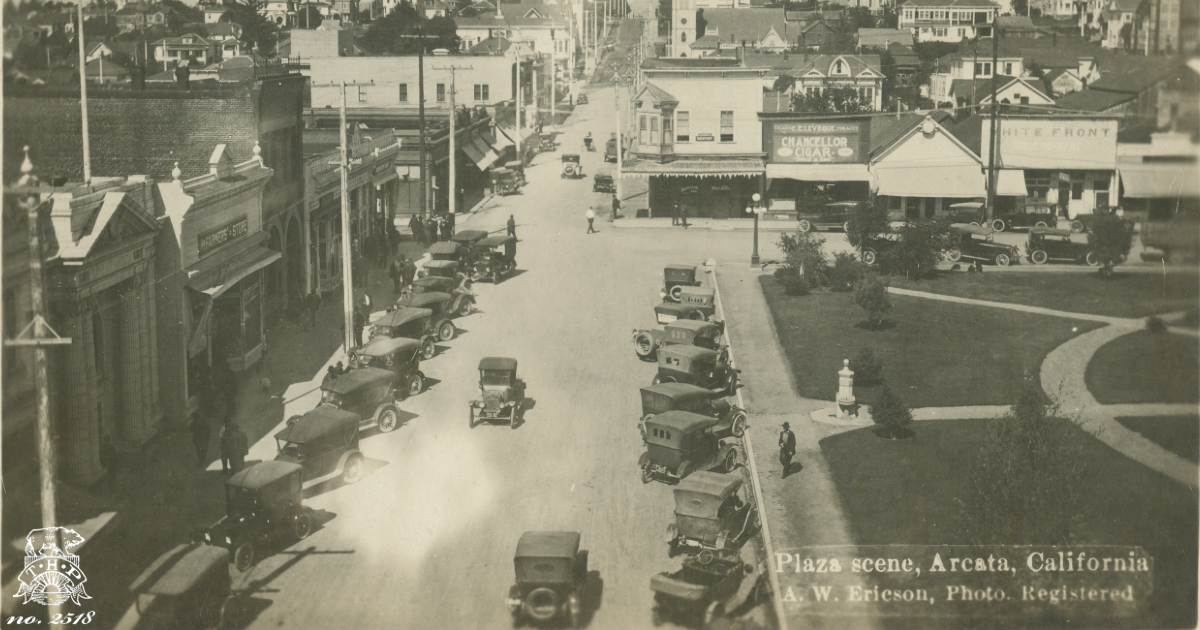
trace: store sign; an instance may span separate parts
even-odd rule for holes
[[[705,133],[706,134],[696,134],[694,138],[696,142],[711,142],[715,140],[713,134],[709,134]]]
[[[248,234],[248,217],[244,215],[239,218],[225,224],[213,230],[201,233],[198,237],[198,251],[199,257],[203,257],[214,250],[238,239]]]
[[[1056,118],[1000,118],[999,124],[998,158],[1006,168],[1108,170],[1116,167],[1117,131],[1118,120],[1113,119],[1094,119],[1088,118],[1070,119]],[[982,155],[988,155],[990,150],[991,120],[983,119],[982,124]]]
[[[850,120],[825,122],[815,121],[777,121],[769,123],[771,140],[769,160],[776,163],[813,164],[866,163],[868,156],[869,127],[867,121]]]

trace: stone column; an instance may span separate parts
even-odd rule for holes
[[[141,314],[141,277],[135,274],[129,284],[120,290],[116,307],[118,314],[121,345],[113,350],[117,352],[120,383],[117,393],[120,398],[121,417],[116,418],[122,450],[136,450],[142,445],[147,437],[145,429],[146,413],[143,403],[143,388],[146,372],[151,368],[144,364],[142,339],[144,323]]]
[[[54,433],[59,445],[58,459],[61,478],[87,485],[98,479],[103,472],[99,461],[100,431],[97,407],[101,398],[97,383],[93,347],[92,313],[96,307],[95,301],[72,295],[67,298],[73,307],[65,310],[63,325],[58,330],[61,335],[72,339],[72,343],[53,352],[53,356],[59,363],[56,373],[60,375],[52,384],[60,413]]]

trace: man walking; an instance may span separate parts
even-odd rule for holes
[[[248,452],[248,440],[246,435],[232,418],[227,418],[221,434],[223,471],[238,473],[244,466],[245,457]]]
[[[323,301],[318,291],[314,287],[304,299],[303,304],[304,308],[307,312],[309,319],[309,328],[315,328],[316,324],[316,319],[317,313]]]
[[[673,203],[672,210],[672,226],[678,226],[680,217],[679,212],[679,205],[677,201]]]
[[[193,414],[190,428],[198,459],[201,466],[205,464],[209,444],[211,435],[210,427],[208,423],[199,412]]]
[[[388,268],[389,276],[393,283],[394,293],[398,294],[401,288],[402,268],[402,263],[397,258],[392,258]]]
[[[782,478],[786,478],[790,470],[791,460],[795,453],[796,449],[796,439],[790,428],[789,423],[785,422],[782,425],[782,430],[779,436],[779,443],[780,451],[779,456],[780,462],[783,468]]]
[[[362,335],[365,324],[365,318],[361,309],[355,309],[353,316],[353,324],[354,340],[359,347],[363,345]]]
[[[590,207],[585,214],[588,223],[588,227],[587,234],[591,234],[597,232],[594,228],[594,223],[595,215],[592,209]]]
[[[516,235],[515,232],[516,225],[514,217],[511,213],[507,223],[507,234],[515,238]]]
[[[681,226],[685,229],[689,227],[687,220],[688,215],[688,211],[686,206],[682,206],[680,209]]]

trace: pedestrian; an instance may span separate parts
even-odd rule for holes
[[[439,240],[444,242],[449,240],[450,234],[449,222],[445,215],[438,219],[439,231]]]
[[[401,272],[402,288],[411,286],[414,280],[416,273],[416,267],[413,261],[406,256],[403,256],[403,264]]]
[[[687,229],[689,226],[688,221],[687,223],[688,213],[687,206],[680,206],[680,212],[681,224],[683,228]]]
[[[612,198],[612,217],[614,221],[618,217],[621,203],[618,197],[614,194]]]
[[[239,472],[244,466],[245,457],[248,453],[248,440],[246,435],[232,418],[228,418],[223,429],[221,437],[222,445],[223,469],[233,473]]]
[[[672,226],[678,226],[680,217],[679,212],[679,205],[678,201],[673,203],[672,210]]]
[[[511,213],[507,223],[507,234],[515,238],[516,234],[515,235],[516,223],[514,217]]]
[[[585,214],[588,224],[588,229],[587,234],[591,234],[597,232],[594,228],[593,222],[594,224],[595,215],[592,209],[590,207]]]
[[[428,222],[424,224],[428,239],[430,244],[438,241],[438,222],[436,218],[431,218]]]
[[[362,335],[365,324],[365,318],[363,315],[361,310],[356,309],[353,316],[354,340],[359,347],[363,345]]]
[[[410,231],[413,237],[413,240],[418,243],[424,244],[424,239],[423,230],[419,216],[415,214],[410,218],[409,225]]]
[[[338,376],[345,374],[347,371],[344,366],[342,361],[337,361],[335,368]]]
[[[782,425],[782,430],[779,436],[779,443],[780,451],[779,456],[780,462],[783,468],[782,477],[786,478],[790,470],[791,460],[795,453],[796,449],[796,439],[790,428],[789,423],[785,422]]]
[[[313,288],[310,292],[304,299],[303,306],[309,317],[309,327],[315,328],[316,324],[316,317],[319,309],[323,301],[317,289]]]
[[[327,372],[322,381],[322,385],[326,384],[336,379],[339,375],[335,366],[332,365],[327,368]]]
[[[449,240],[455,234],[456,214],[452,212],[447,215],[445,229],[444,240]]]
[[[401,262],[397,259],[393,258],[390,263],[388,268],[389,276],[393,283],[394,293],[398,294],[401,288],[402,266]]]
[[[200,413],[193,413],[190,428],[194,445],[200,465],[204,466],[211,436],[211,432],[209,424]]]

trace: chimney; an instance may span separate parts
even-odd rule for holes
[[[180,63],[175,70],[176,85],[185,91],[190,89],[189,85],[190,69],[186,64]]]

